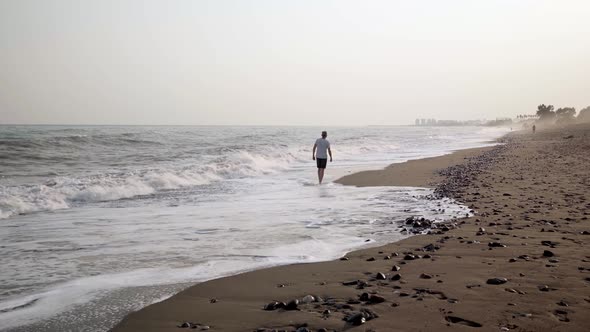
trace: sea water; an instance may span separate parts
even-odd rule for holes
[[[431,189],[403,187],[351,187],[332,183],[336,178],[358,170],[378,168],[412,159],[442,155],[458,149],[490,145],[492,140],[505,133],[506,129],[481,127],[356,127],[352,128],[181,126],[0,126],[0,330],[23,331],[108,331],[127,313],[170,296],[193,283],[274,265],[334,259],[353,249],[403,239],[398,227],[407,216],[420,216],[445,221],[469,213],[465,206],[448,199],[428,200]],[[319,187],[311,149],[323,129],[328,129],[335,161],[328,164],[324,183]]]

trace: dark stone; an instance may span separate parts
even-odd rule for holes
[[[390,280],[395,281],[397,281],[401,279],[401,274],[397,273],[399,274],[394,274],[396,275],[392,276]]]
[[[357,312],[353,312],[349,314],[344,317],[344,320],[353,325],[361,325],[370,320],[375,319],[379,317],[376,313],[368,309],[364,308]]]
[[[424,247],[423,248],[424,251],[431,251],[429,252],[435,251],[439,249],[440,249],[440,247],[433,244],[429,244]]]
[[[507,246],[498,242],[489,242],[488,245],[490,247],[505,247]]]
[[[546,292],[555,290],[555,289],[550,287],[546,285],[542,285],[537,288],[541,291],[542,291]]]
[[[479,323],[465,319],[459,317],[453,316],[446,316],[445,319],[449,322],[456,324],[467,325],[465,326],[476,327],[482,327],[483,325]]]
[[[554,255],[554,253],[553,252],[548,250],[544,250],[543,255],[545,257],[553,257]]]
[[[408,254],[404,256],[404,260],[414,260],[418,258],[416,255],[410,254]]]
[[[347,257],[341,257],[340,260],[343,261],[347,261],[350,259]]]
[[[392,271],[398,271],[402,268],[396,265],[394,265],[391,270]]]
[[[275,301],[273,301],[264,306],[264,310],[268,311],[272,311],[285,306],[285,304],[281,302]]]
[[[506,283],[508,280],[505,278],[489,278],[486,283],[492,285],[498,285]]]
[[[343,285],[346,286],[356,285],[360,282],[359,280],[355,280],[355,281],[342,282]]]
[[[298,299],[293,299],[286,304],[285,309],[288,310],[296,310],[298,309],[299,301]]]
[[[433,278],[432,275],[427,274],[423,273],[420,276],[421,279],[431,279]]]
[[[367,261],[373,261],[377,260],[373,257],[371,257],[366,260]]]
[[[381,303],[386,301],[385,298],[378,295],[374,295],[374,294],[369,297],[369,302],[372,303],[376,304],[377,303]]]
[[[371,296],[367,293],[362,293],[359,298],[360,301],[368,301],[370,297]]]
[[[364,308],[360,310],[363,315],[367,321],[374,319],[379,317],[376,313],[369,309]]]
[[[541,241],[541,244],[545,246],[554,247],[558,244],[557,242],[553,242],[548,240],[543,240],[545,241]]]
[[[184,322],[176,326],[179,328],[190,328],[194,325],[192,323],[188,322]]]
[[[367,282],[359,280],[357,283],[357,287],[355,288],[359,289],[363,289],[368,286],[370,285]]]
[[[366,319],[362,313],[355,313],[345,318],[348,323],[358,326],[364,324],[366,321]]]
[[[311,330],[310,330],[306,327],[300,327],[295,331],[298,332],[311,332]]]
[[[387,279],[385,275],[386,274],[384,274],[380,272],[378,274],[377,272],[376,279],[379,280],[385,280]]]
[[[305,295],[300,301],[300,303],[306,303],[319,302],[316,299],[316,297],[312,295]]]

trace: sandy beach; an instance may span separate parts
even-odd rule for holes
[[[430,234],[414,236],[399,242],[349,253],[345,259],[319,263],[288,265],[250,272],[197,284],[166,300],[129,315],[111,331],[181,331],[189,328],[216,331],[468,331],[587,331],[590,324],[590,225],[588,219],[590,212],[590,125],[577,125],[559,129],[539,129],[535,135],[528,132],[515,132],[501,139],[502,145],[491,148],[462,150],[450,155],[392,165],[382,170],[357,173],[335,181],[343,184],[361,186],[392,185],[434,187],[437,195],[449,196],[471,207],[476,214],[432,230]]]

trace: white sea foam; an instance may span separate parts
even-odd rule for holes
[[[88,303],[110,291],[126,287],[151,286],[162,284],[171,284],[189,281],[204,281],[213,277],[234,274],[249,269],[264,267],[270,265],[263,263],[255,263],[245,266],[243,261],[219,261],[217,262],[208,262],[195,266],[183,268],[165,268],[143,269],[122,273],[110,274],[81,278],[55,285],[35,294],[0,302],[0,330],[29,324],[52,317],[58,313],[62,313],[82,304]]]
[[[68,178],[60,177],[52,179],[44,184],[13,186],[0,186],[0,218],[7,218],[13,215],[44,211],[49,211],[68,208],[76,204],[111,201],[155,194],[162,191],[208,184],[219,180],[275,173],[288,168],[295,159],[291,153],[281,153],[276,157],[272,157],[240,151],[232,159],[213,162],[206,165],[198,165],[178,170],[151,170],[136,172],[129,174],[108,174],[82,178]]]

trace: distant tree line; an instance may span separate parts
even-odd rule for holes
[[[542,104],[537,107],[536,115],[541,122],[554,122],[560,124],[572,123],[576,121],[581,122],[590,122],[590,106],[585,108],[580,111],[576,118],[576,109],[573,107],[565,107],[554,110],[554,105],[548,105]]]

